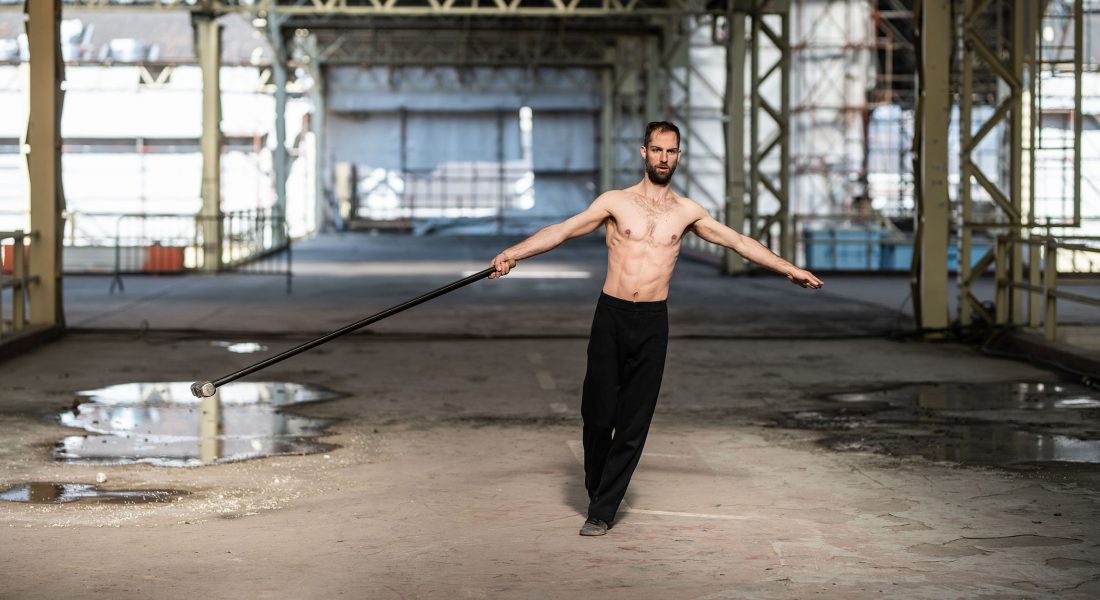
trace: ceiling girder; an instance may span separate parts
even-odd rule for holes
[[[300,15],[389,16],[427,16],[438,15],[488,17],[562,17],[654,16],[722,15],[729,11],[777,13],[789,10],[790,0],[471,0],[62,0],[66,8],[85,10],[182,10],[207,13],[240,13]],[[22,2],[1,1],[0,9],[22,10]]]

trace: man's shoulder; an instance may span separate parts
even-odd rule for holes
[[[704,210],[700,204],[688,197],[676,194],[677,202],[682,205],[685,209],[695,211]]]
[[[607,204],[611,206],[621,205],[622,203],[632,201],[633,197],[637,196],[637,192],[632,192],[630,188],[622,189],[609,190],[601,194],[597,199],[599,201]]]

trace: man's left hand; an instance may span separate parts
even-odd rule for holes
[[[795,268],[787,274],[788,279],[793,283],[801,287],[811,289],[820,289],[824,283],[810,272],[802,269]]]

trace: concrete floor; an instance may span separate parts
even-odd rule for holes
[[[580,240],[521,265],[515,277],[478,283],[259,373],[252,380],[319,384],[349,394],[341,399],[294,408],[294,412],[335,420],[325,441],[339,447],[322,453],[177,469],[138,464],[109,466],[56,463],[49,452],[58,439],[75,433],[56,422],[78,391],[126,382],[209,380],[481,268],[509,239],[336,235],[303,243],[296,254],[295,291],[288,297],[276,276],[128,278],[125,294],[110,296],[107,278],[68,278],[66,313],[74,334],[0,365],[0,487],[34,481],[92,483],[103,472],[105,490],[164,488],[187,492],[174,502],[140,505],[77,502],[58,506],[0,502],[0,545],[10,550],[0,576],[0,597],[515,598],[972,598],[1097,597],[1100,593],[1100,488],[1093,466],[1055,463],[1003,469],[932,460],[901,452],[840,451],[826,441],[852,423],[805,429],[782,428],[783,416],[821,408],[825,394],[925,383],[1061,382],[1059,375],[1021,363],[988,357],[963,344],[916,342],[904,336],[909,317],[858,292],[800,290],[777,277],[719,278],[709,266],[682,261],[672,286],[670,351],[663,392],[649,442],[617,524],[603,539],[577,536],[585,505],[581,463],[579,403],[587,329],[604,268],[599,240]],[[1095,440],[1100,419],[1095,411],[1075,411],[1072,435]],[[267,353],[231,354],[214,341],[258,341]],[[930,435],[941,421],[906,423],[906,436]],[[1011,418],[1050,428],[1049,415],[1032,411]],[[870,288],[905,286],[902,279],[884,278]]]

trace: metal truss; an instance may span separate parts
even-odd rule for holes
[[[680,179],[683,192],[711,211],[714,216],[736,230],[760,240],[786,258],[794,259],[794,238],[789,223],[789,91],[790,56],[788,6],[756,1],[745,13],[731,8],[723,17],[702,17],[686,20],[687,28],[665,30],[661,64],[666,103],[660,109],[681,124],[684,159]],[[741,272],[747,267],[740,258],[691,237],[689,249],[721,254],[723,272],[730,274]],[[701,62],[724,63],[725,69],[705,70],[700,67]],[[746,99],[752,111],[746,116]],[[749,49],[750,61],[746,61],[746,45]]]
[[[602,68],[611,66],[606,55],[608,41],[605,37],[566,32],[555,35],[542,35],[536,32],[474,31],[459,29],[370,29],[340,30],[312,28],[321,49],[318,59],[327,65],[393,66],[397,67],[480,66],[532,68],[541,66]]]
[[[791,160],[793,196],[796,200],[791,209],[797,214],[819,214],[844,213],[850,210],[853,201],[868,196],[865,158],[868,152],[865,125],[872,107],[866,93],[869,76],[864,75],[878,43],[872,38],[874,19],[872,8],[849,0],[798,0],[796,7],[792,53],[793,91],[791,131],[795,144]],[[871,22],[866,21],[869,12],[872,17]]]
[[[219,13],[236,12],[297,15],[324,14],[374,16],[425,16],[434,15],[475,16],[600,17],[633,15],[662,17],[711,14],[722,15],[732,6],[736,10],[749,10],[757,0],[454,0],[62,0],[66,8],[83,9],[140,10],[183,10]],[[0,4],[0,8],[16,4],[9,1]],[[766,4],[784,5],[783,1],[775,0]]]
[[[905,108],[912,108],[915,102],[916,78],[914,71],[916,47],[914,32],[912,26],[914,15],[913,9],[900,0],[881,0],[873,3],[872,12],[873,31],[875,48],[883,55],[878,76],[878,84],[874,100],[876,104],[888,104],[895,103]]]
[[[725,151],[722,134],[725,118],[723,114],[725,79],[728,74],[721,71],[702,69],[697,59],[721,58],[724,54],[726,19],[707,17],[691,21],[689,29],[669,35],[664,62],[668,89],[668,113],[676,121],[682,124],[684,162],[681,168],[683,192],[709,210],[720,220],[725,207],[724,172]]]
[[[1046,167],[1057,164],[1063,180],[1071,180],[1069,193],[1062,187],[1053,192],[1045,192],[1043,198],[1037,198],[1039,192],[1034,185],[1031,190],[1029,215],[1032,226],[1076,228],[1082,226],[1082,183],[1086,178],[1082,166],[1082,132],[1086,117],[1082,110],[1082,92],[1085,44],[1085,8],[1083,0],[1058,0],[1046,4],[1046,13],[1042,15],[1043,33],[1034,37],[1037,48],[1029,68],[1035,75],[1029,115],[1030,135],[1033,142],[1033,155],[1029,163],[1031,180],[1037,181],[1036,172],[1040,164]],[[1074,78],[1073,107],[1042,109],[1044,93],[1044,79],[1064,78],[1068,75]],[[1056,118],[1072,130],[1072,140],[1044,138],[1042,125],[1045,119]],[[1043,206],[1039,206],[1037,200],[1042,200]]]
[[[770,240],[772,248],[785,258],[794,259],[793,237],[790,230],[789,197],[790,167],[789,145],[790,131],[790,21],[788,13],[766,14],[763,9],[764,2],[759,2],[758,10],[751,13],[750,123],[749,190],[750,201],[746,214],[749,235],[757,239]]]
[[[960,36],[963,44],[960,108],[960,164],[959,199],[961,207],[960,243],[958,260],[959,322],[964,326],[971,323],[971,310],[987,323],[1019,322],[1022,310],[1020,289],[1012,287],[1011,298],[997,298],[995,316],[991,314],[972,293],[972,285],[995,260],[992,247],[971,267],[972,243],[976,231],[1003,231],[1015,236],[1026,235],[1023,197],[1030,195],[1024,188],[1024,146],[1031,143],[1025,139],[1024,116],[1028,110],[1024,95],[1032,89],[1032,74],[1024,71],[1035,45],[1027,43],[1028,27],[1034,37],[1037,2],[1017,2],[981,0],[963,0]],[[999,177],[983,172],[974,156],[979,145],[997,129],[1001,132],[1000,148],[1008,160]],[[1012,268],[1005,271],[1014,283],[1023,283],[1023,244],[1014,244],[1006,257]],[[991,100],[975,86],[975,71],[990,72],[999,82],[997,89],[1004,90]],[[990,6],[1009,15],[1010,26],[991,31],[982,27],[983,13]],[[974,105],[990,102],[995,107],[990,117],[974,131]],[[998,265],[999,272],[1006,265]]]
[[[611,156],[610,161],[612,188],[633,185],[639,178],[639,148],[642,144],[642,127],[646,122],[659,119],[660,115],[656,100],[659,83],[656,76],[656,48],[658,40],[655,36],[645,38],[631,37],[619,37],[607,57],[612,60],[609,66],[611,117],[612,126],[609,135]]]

